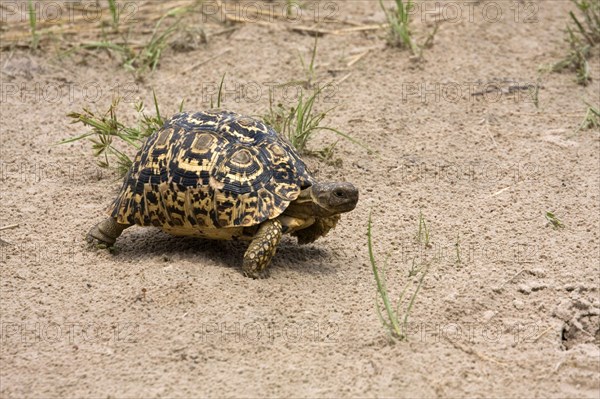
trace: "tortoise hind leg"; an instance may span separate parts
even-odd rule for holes
[[[86,237],[87,241],[91,243],[95,243],[97,245],[101,245],[112,246],[121,234],[123,230],[131,226],[129,225],[117,223],[116,218],[110,217],[100,222],[90,229]]]
[[[261,224],[247,250],[244,256],[243,265],[243,271],[245,276],[255,278],[262,278],[268,276],[267,267],[275,254],[282,236],[282,226],[280,220],[274,219],[265,222]]]

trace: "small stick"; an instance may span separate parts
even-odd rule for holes
[[[522,273],[525,269],[524,268],[519,271],[513,276],[502,284],[500,287],[501,290],[505,285],[513,280]]]
[[[231,51],[231,49],[227,49],[213,57],[203,60],[187,68],[180,73],[185,74],[191,71],[202,65],[203,65],[220,57],[226,54]]]
[[[489,128],[489,124],[487,118],[485,121],[486,130],[494,146],[494,147],[498,148],[497,144]]]
[[[306,33],[312,36],[315,36],[320,37],[326,34],[330,34],[334,31],[323,29],[315,28],[298,26],[298,27],[287,28],[295,32]]]
[[[491,197],[497,196],[498,195],[511,188],[511,186],[507,186],[509,187],[506,187],[498,191],[490,196]]]
[[[494,197],[513,187],[514,186],[509,186],[502,189],[491,195],[490,196],[490,197]],[[516,186],[522,183],[524,180],[518,182],[514,185]]]
[[[314,35],[321,36],[328,34],[338,35],[342,34],[362,31],[373,30],[378,30],[383,27],[380,25],[364,25],[362,26],[355,26],[355,27],[332,30],[323,29],[304,26],[300,26],[289,28],[291,30],[297,32],[306,33]]]
[[[226,33],[232,32],[238,29],[237,27],[230,27],[232,28],[227,28],[208,35],[210,37],[218,36],[224,34],[228,34]]]
[[[11,229],[13,229],[19,226],[19,224],[11,224],[13,225],[9,225],[0,227],[0,231]]]
[[[340,85],[343,82],[348,78],[351,76],[352,72],[351,72],[347,74],[340,79],[336,82],[335,83],[336,86]]]
[[[321,22],[325,23],[336,24],[348,25],[355,26],[364,26],[364,25],[358,22],[353,22],[355,21],[337,19],[331,18],[333,19],[326,18]]]
[[[377,30],[381,29],[384,27],[382,25],[378,24],[376,25],[371,25],[355,26],[357,27],[339,29],[334,31],[334,34],[340,34],[356,32],[360,31]]]
[[[554,328],[551,326],[549,327],[535,338],[533,341],[534,343],[536,342],[550,331]]]
[[[562,359],[561,361],[557,363],[553,371],[553,373],[559,372],[558,371],[560,367],[561,367],[564,362]]]
[[[499,361],[491,357],[485,355],[475,350],[476,349],[469,348],[465,346],[453,341],[448,337],[444,335],[444,338],[453,346],[457,349],[461,350],[466,353],[469,354],[474,355],[480,359],[486,361],[492,362],[502,366],[508,366],[503,362]]]
[[[225,14],[225,19],[233,22],[240,23],[245,23],[247,22],[259,25],[266,26],[272,26],[273,24],[268,22],[262,21],[249,21],[244,18]]]
[[[366,51],[358,55],[349,62],[347,63],[347,67],[351,67],[369,53],[370,50],[366,50]]]
[[[6,61],[3,66],[3,69],[5,69],[9,62],[12,58],[14,53],[14,51],[15,50],[11,51]],[[13,76],[14,78],[14,75],[10,75],[8,76]],[[4,72],[3,70],[2,72]]]

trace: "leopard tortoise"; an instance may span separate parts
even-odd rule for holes
[[[161,129],[148,138],[136,156],[125,178],[120,192],[108,210],[109,217],[92,227],[87,236],[89,242],[111,246],[125,229],[133,225],[155,226],[172,235],[229,240],[249,240],[250,244],[243,258],[243,271],[246,276],[255,278],[267,276],[267,268],[284,233],[294,235],[300,244],[309,243],[324,235],[338,223],[340,214],[354,209],[358,200],[358,189],[348,182],[316,182],[295,150],[270,127],[257,119],[222,110],[211,110],[204,112],[175,114]]]

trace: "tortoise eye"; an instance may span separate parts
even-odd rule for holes
[[[332,193],[335,194],[333,195],[339,198],[345,198],[346,196],[344,191],[342,190],[336,190]]]

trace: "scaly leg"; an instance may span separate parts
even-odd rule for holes
[[[117,223],[115,218],[110,217],[100,222],[90,229],[86,237],[87,241],[91,243],[95,243],[97,246],[100,245],[112,246],[121,234],[123,230],[131,226],[129,225]]]
[[[265,221],[261,224],[246,252],[244,256],[243,267],[244,276],[255,278],[263,278],[268,276],[267,267],[275,254],[282,236],[282,226],[279,220],[274,219]]]

